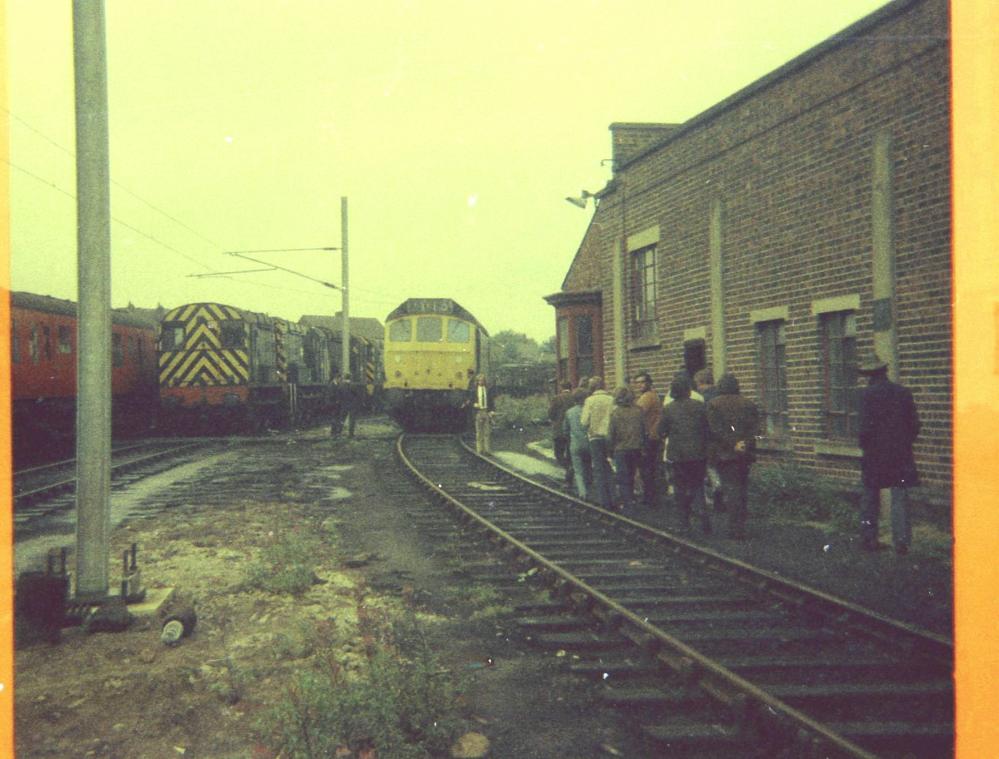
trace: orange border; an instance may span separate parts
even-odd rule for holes
[[[0,370],[0,505],[0,626],[0,756],[14,756],[14,735],[13,598],[11,410],[10,372]],[[0,356],[6,357],[0,365],[9,369],[10,344],[10,220],[9,150],[9,135],[7,63],[7,8],[5,0],[0,0],[0,106],[4,106],[0,118],[0,154],[5,160],[0,161],[0,208],[4,209],[0,218]]]
[[[999,479],[996,472],[999,461],[999,357],[992,343],[999,344],[999,231],[997,224],[999,161],[996,126],[999,109],[999,5],[993,0],[956,0],[951,3],[953,74],[954,346],[954,478],[956,694],[957,698],[957,757],[968,759],[999,755],[999,722],[995,718],[994,704],[999,658],[996,621],[999,617],[999,564],[995,552],[999,545]]]

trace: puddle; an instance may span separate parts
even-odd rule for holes
[[[345,500],[352,497],[352,492],[343,487],[333,487],[328,494],[328,498],[335,500]]]

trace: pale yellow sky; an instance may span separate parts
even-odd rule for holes
[[[572,207],[563,197],[601,188],[611,174],[599,161],[610,156],[611,121],[683,122],[885,4],[882,0],[730,0],[707,3],[625,0],[468,2],[288,0],[106,0],[112,192],[112,296],[115,305],[172,306],[191,301],[214,300],[291,319],[340,309],[338,293],[280,272],[197,279],[188,275],[253,268],[221,251],[340,244],[340,196],[350,197],[351,314],[381,318],[406,297],[453,296],[493,331],[512,329],[542,341],[554,332],[553,312],[540,298],[558,290],[592,210]],[[11,185],[12,286],[17,289],[76,299],[74,121],[71,4],[62,0],[7,0]],[[276,255],[278,264],[339,284],[338,253]]]

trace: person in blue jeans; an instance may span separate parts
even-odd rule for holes
[[[572,467],[575,490],[579,498],[586,500],[592,484],[591,454],[586,429],[581,422],[582,408],[588,394],[585,389],[577,389],[572,392],[573,405],[565,412],[563,424],[564,428],[564,433],[569,442],[568,446]]]
[[[858,372],[868,377],[868,386],[863,389],[860,397],[858,442],[862,450],[861,471],[863,489],[860,520],[861,545],[864,550],[877,551],[882,547],[877,540],[881,489],[890,489],[892,538],[896,554],[907,554],[911,540],[911,526],[909,517],[907,488],[919,484],[912,448],[920,429],[920,422],[912,394],[907,388],[888,379],[888,364],[872,353],[859,363]]]
[[[615,407],[610,416],[608,435],[608,448],[612,450],[617,477],[618,497],[621,511],[625,513],[631,512],[634,504],[634,482],[645,445],[646,434],[644,412],[634,403],[634,393],[626,385],[616,389],[614,396]]]

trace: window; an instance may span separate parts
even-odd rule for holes
[[[244,349],[245,332],[243,322],[236,320],[230,320],[220,322],[220,340],[222,349]]]
[[[854,312],[843,311],[826,313],[820,315],[825,381],[825,408],[827,437],[837,439],[855,439],[858,431],[858,390],[856,386],[856,318]]]
[[[68,354],[72,352],[72,348],[71,327],[63,325],[58,327],[58,340],[57,349],[60,354]]]
[[[656,247],[653,245],[634,252],[632,256],[633,276],[633,300],[634,306],[633,329],[633,338],[650,338],[655,336],[655,316],[656,272],[655,257]]]
[[[784,435],[788,429],[788,409],[785,346],[785,323],[782,319],[757,323],[760,389],[761,403],[761,427],[765,435],[777,437]]]
[[[459,343],[467,343],[470,336],[470,327],[468,323],[449,318],[448,323],[448,342]]]
[[[410,319],[401,319],[391,323],[389,327],[389,340],[395,342],[409,342],[412,338],[412,327]]]
[[[51,330],[49,326],[43,326],[43,345],[44,357],[46,361],[52,361],[52,351]]]
[[[561,317],[557,319],[557,324],[558,370],[558,375],[561,381],[570,381],[569,368],[569,333],[568,328],[569,320],[565,317]]]
[[[580,378],[593,376],[594,369],[592,316],[588,315],[575,317],[576,363],[577,374]]]
[[[124,365],[124,349],[122,335],[118,333],[114,333],[112,336],[112,349],[113,367],[120,367]]]
[[[145,341],[141,336],[137,342],[137,364],[140,369],[145,368]]]
[[[35,324],[32,328],[29,343],[29,354],[33,364],[39,364],[39,326]]]
[[[179,350],[183,348],[184,342],[184,327],[183,323],[175,322],[164,322],[161,329],[161,350],[168,351]]]
[[[443,325],[441,317],[433,316],[423,316],[417,317],[416,334],[416,340],[419,342],[438,342],[442,340],[442,335]]]
[[[18,325],[16,320],[12,319],[11,324],[11,349],[12,363],[20,363],[20,356],[21,350],[20,339],[20,335],[18,331]]]

